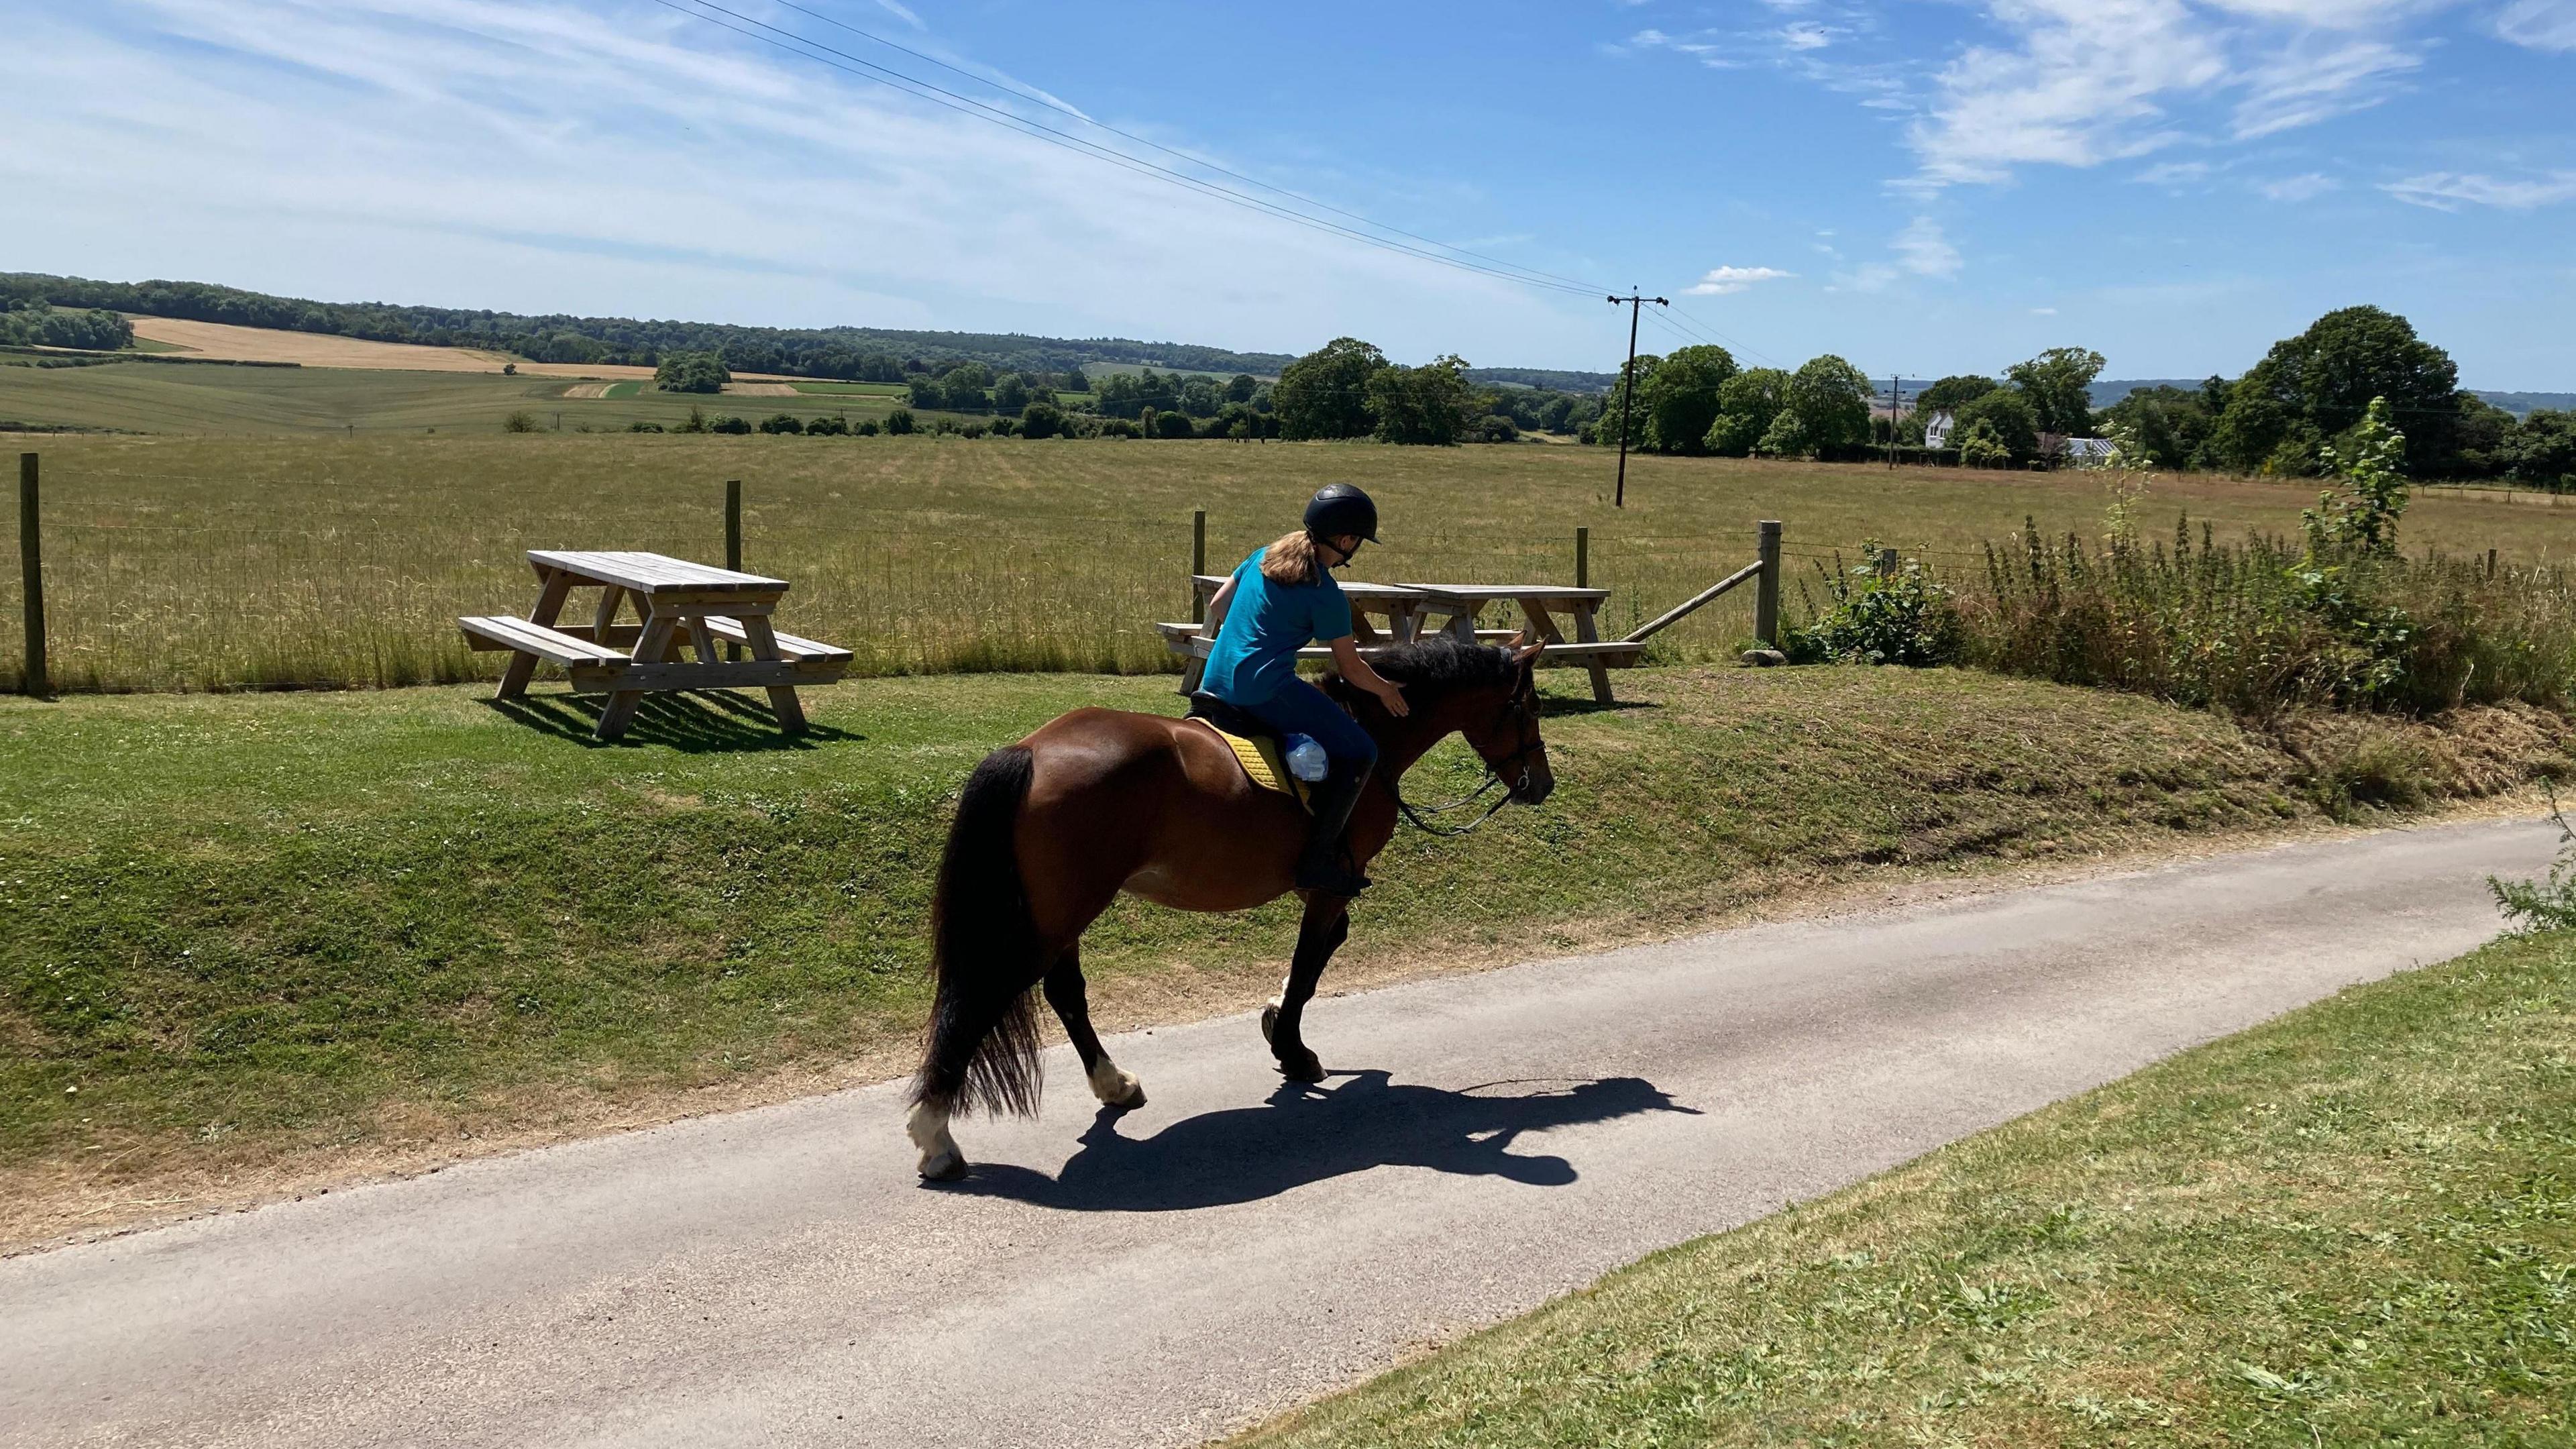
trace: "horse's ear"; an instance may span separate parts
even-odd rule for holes
[[[1525,669],[1533,667],[1533,661],[1538,657],[1545,647],[1544,641],[1523,645],[1520,637],[1516,637],[1511,647],[1513,663]]]

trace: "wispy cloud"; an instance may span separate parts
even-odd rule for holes
[[[2145,155],[2210,129],[2201,110],[2223,104],[2225,133],[2242,141],[2311,124],[2384,100],[2390,82],[2421,64],[2387,29],[2427,0],[2156,0],[1992,0],[1988,17],[2010,38],[2006,44],[1971,46],[1952,59],[1937,76],[1937,96],[1907,133],[1918,162],[1915,187],[2001,182],[2025,166],[2087,167]]]
[[[2517,0],[2501,9],[2493,19],[2495,34],[2511,43],[2542,51],[2565,52],[2576,50],[2576,0]]]
[[[885,11],[903,20],[918,30],[925,30],[929,29],[917,13],[897,0],[876,0],[877,4]]]
[[[2457,211],[2472,205],[2519,211],[2576,200],[2576,170],[2560,170],[2533,178],[2505,179],[2477,173],[2434,172],[2383,185],[2381,189],[2402,201],[2443,211]]]
[[[1899,265],[1909,272],[1928,277],[1947,278],[1957,275],[1964,265],[1960,252],[1946,238],[1940,225],[1929,217],[1917,217],[1893,242]]]
[[[2042,306],[2029,309],[2032,315],[2039,316],[2057,316],[2059,311],[2056,307]]]
[[[2133,183],[2171,188],[2205,180],[2213,169],[2210,163],[2202,161],[2159,162],[2142,170],[2130,178]]]
[[[1687,295],[1727,295],[1743,291],[1758,283],[1795,277],[1794,273],[1765,266],[1749,267],[1723,265],[1707,271],[1698,282],[1685,290]]]
[[[2256,188],[2261,195],[2276,202],[2301,203],[2339,188],[2340,182],[2322,173],[2311,172],[2259,183]]]

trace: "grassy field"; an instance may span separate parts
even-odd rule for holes
[[[660,697],[618,748],[588,738],[594,706],[548,691],[504,709],[475,689],[0,700],[0,1084],[0,1242],[252,1189],[264,1173],[446,1150],[458,1141],[653,1112],[796,1073],[898,1072],[923,1004],[923,907],[953,791],[983,753],[1083,703],[1176,713],[1168,680],[990,675],[865,681],[809,694],[819,730],[794,745],[741,705]],[[2306,766],[2225,720],[2132,697],[1958,672],[1820,668],[1634,671],[1617,710],[1559,704],[1546,724],[1560,789],[1544,811],[1507,811],[1470,843],[1400,835],[1335,972],[1344,987],[1429,960],[1444,968],[1675,933],[1785,891],[2266,831],[2320,818]],[[1257,999],[1271,989],[1294,934],[1291,910],[1192,917],[1124,903],[1085,943],[1104,1020],[1132,1021]],[[2497,713],[2456,789],[2504,787],[2556,755],[2547,735]],[[1435,756],[1420,793],[1451,794],[1470,778],[1456,753]]]
[[[1628,508],[1610,508],[1608,458],[1595,449],[1541,446],[1406,450],[1368,445],[863,438],[451,435],[395,437],[30,439],[43,453],[54,673],[64,687],[117,689],[408,683],[475,677],[496,659],[466,654],[452,618],[525,606],[527,547],[628,548],[719,558],[722,480],[746,481],[746,563],[792,580],[787,627],[854,648],[863,674],[1003,668],[1132,672],[1171,667],[1148,622],[1186,616],[1190,510],[1209,510],[1210,564],[1221,569],[1289,524],[1312,488],[1334,478],[1363,483],[1385,506],[1387,546],[1367,553],[1355,572],[1374,579],[1571,582],[1575,527],[1592,529],[1592,581],[1614,591],[1604,627],[1621,634],[1751,558],[1754,519],[1787,520],[1793,618],[1800,584],[1830,552],[1872,537],[1924,551],[1946,568],[1982,568],[1979,546],[2035,515],[2045,529],[2099,531],[2104,495],[2090,477],[1704,459],[1634,459]],[[2576,552],[2576,511],[2440,492],[2422,497],[2405,520],[2408,543],[2537,563]],[[2183,509],[2220,530],[2291,530],[2313,491],[2300,485],[2194,478],[2160,483],[2144,508],[2150,534]],[[1722,657],[1749,634],[1750,590],[1740,590],[1657,640],[1667,662]],[[258,371],[251,390],[270,401],[303,386],[315,418],[345,400],[385,401],[390,375]],[[555,381],[417,375],[425,409],[453,390],[488,390],[494,410],[530,409],[551,426]],[[236,369],[136,366],[41,374],[99,386],[148,371],[236,376]],[[18,668],[15,589],[0,590],[0,682]],[[567,422],[603,409],[679,407],[654,395],[560,404]],[[727,399],[752,413],[812,399]],[[15,511],[0,509],[0,539],[14,541]]]
[[[2516,938],[2451,963],[2354,990],[1755,1224],[1656,1255],[1584,1291],[1236,1441],[1246,1449],[1382,1446],[1945,1445],[2566,1445],[2576,1439],[2576,938]]]
[[[416,436],[496,433],[511,412],[533,412],[544,429],[565,431],[622,432],[635,421],[675,426],[697,405],[709,415],[728,412],[756,419],[784,412],[806,419],[833,416],[882,420],[900,401],[900,390],[715,398],[669,394],[632,379],[611,385],[605,397],[567,397],[575,378],[487,373],[111,363],[95,367],[47,369],[0,366],[0,419],[31,427],[190,435],[260,436],[402,434]]]

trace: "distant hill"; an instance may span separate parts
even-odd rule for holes
[[[1122,363],[1204,373],[1276,375],[1293,356],[1125,338],[1062,339],[1025,335],[845,327],[786,329],[658,320],[519,314],[381,303],[329,303],[257,293],[213,284],[169,281],[125,283],[26,273],[0,273],[0,298],[216,323],[352,337],[374,341],[498,351],[540,362],[649,366],[673,352],[721,352],[733,370],[826,378],[901,382],[908,373],[975,360],[1003,370],[1069,371],[1094,363]]]
[[[1551,390],[1583,394],[1605,394],[1611,391],[1617,380],[1617,371],[1603,372],[1506,368],[1468,368],[1465,375],[1474,382]]]
[[[2576,393],[2562,392],[2501,391],[2475,390],[2482,399],[2519,417],[2541,410],[2576,410]]]

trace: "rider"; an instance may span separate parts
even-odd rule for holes
[[[1312,822],[1295,877],[1297,886],[1353,896],[1369,884],[1348,861],[1342,840],[1351,812],[1377,760],[1377,743],[1349,714],[1296,672],[1297,652],[1312,639],[1327,643],[1343,679],[1375,695],[1393,716],[1409,712],[1399,685],[1378,675],[1354,647],[1351,606],[1328,570],[1348,564],[1363,540],[1376,541],[1377,511],[1371,499],[1356,486],[1336,482],[1318,491],[1305,509],[1302,528],[1247,556],[1210,602],[1211,620],[1219,625],[1200,687],[1283,733],[1301,733],[1316,739],[1331,760],[1330,770],[1312,792]]]

